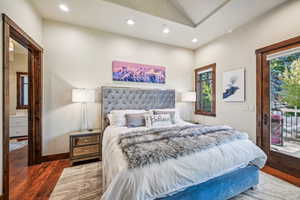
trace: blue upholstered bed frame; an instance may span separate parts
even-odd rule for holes
[[[259,169],[255,166],[248,165],[247,167],[238,169],[230,173],[217,177],[205,182],[188,188],[182,191],[170,196],[158,199],[156,200],[226,200],[231,198],[251,188],[253,188],[258,184],[259,180]]]
[[[259,170],[256,166],[249,165],[249,166],[242,168],[236,170],[218,177],[209,180],[203,183],[189,187],[182,191],[156,200],[224,200],[229,199],[257,185],[259,181]],[[139,88],[119,87],[102,87],[102,130],[107,126],[106,120],[106,115],[112,110],[139,109],[143,109],[147,110],[152,109],[175,108],[175,90],[144,89]]]

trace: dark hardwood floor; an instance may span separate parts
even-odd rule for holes
[[[10,200],[47,200],[54,188],[64,168],[69,167],[71,163],[67,160],[62,160],[47,162],[41,164],[28,167],[27,162],[27,158],[28,146],[10,153]]]
[[[22,148],[22,149],[14,151],[10,153],[10,200],[48,200],[64,168],[69,167],[71,163],[67,160],[59,160],[55,161],[45,162],[41,164],[28,167],[27,164],[27,147]],[[300,187],[300,179],[289,175],[267,166],[262,169],[263,171],[277,177],[289,182]]]
[[[268,166],[265,166],[262,170],[262,171],[279,178],[286,181],[299,187],[300,187],[300,178],[295,177],[280,171],[276,169],[272,168]]]

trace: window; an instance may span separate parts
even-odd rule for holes
[[[27,109],[29,104],[28,94],[29,82],[28,77],[28,73],[22,72],[17,72],[17,109]]]
[[[216,101],[215,88],[215,79],[216,75],[215,71],[216,67],[216,64],[212,64],[207,66],[199,68],[195,70],[195,78],[196,96],[195,113],[198,114],[212,116],[216,116],[216,109],[215,105]]]

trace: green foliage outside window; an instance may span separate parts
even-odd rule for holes
[[[285,68],[285,69],[280,78],[281,81],[282,79],[282,89],[280,93],[282,97],[282,101],[287,103],[289,106],[296,107],[300,108],[300,59],[297,59],[291,64],[290,68]]]
[[[212,87],[211,83],[212,73],[210,70],[209,72],[205,72],[200,74],[201,90],[200,89],[201,95],[200,93],[201,99],[201,109],[202,109],[207,112],[211,112],[212,108]]]
[[[299,98],[299,85],[292,84],[289,80],[289,76],[293,74],[294,73],[294,77],[296,74],[292,71],[294,71],[294,65],[297,65],[296,61],[300,59],[300,53],[295,53],[290,55],[277,58],[270,60],[271,78],[271,99],[274,104],[279,105],[287,104],[288,107],[295,107],[295,106],[299,107],[299,99],[297,101],[297,97]],[[299,78],[299,73],[298,76]]]

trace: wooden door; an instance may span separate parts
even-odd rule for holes
[[[265,151],[268,156],[268,160],[267,164],[274,168],[278,169],[297,177],[300,177],[300,96],[299,92],[300,90],[300,37],[298,37],[257,50],[257,136],[257,144]]]

